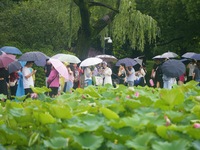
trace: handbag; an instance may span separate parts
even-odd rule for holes
[[[17,80],[12,81],[14,82],[9,81],[9,86],[12,87],[16,85],[17,81]]]

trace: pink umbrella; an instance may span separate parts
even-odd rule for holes
[[[66,79],[69,79],[69,75],[68,71],[66,67],[60,60],[51,58],[50,57],[49,61],[58,72],[58,73]]]
[[[2,68],[6,67],[12,62],[16,60],[14,55],[6,54],[6,53],[1,51],[0,54],[1,52],[0,57],[0,68]]]

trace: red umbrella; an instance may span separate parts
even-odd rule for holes
[[[16,60],[14,55],[7,54],[1,51],[0,54],[1,52],[0,57],[0,68],[2,68],[6,67],[12,62]]]

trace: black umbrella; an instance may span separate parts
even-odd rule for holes
[[[181,75],[185,73],[186,69],[185,65],[180,61],[182,60],[169,59],[171,60],[168,60],[162,64],[161,68],[163,73],[164,74],[168,77],[172,77],[172,78],[181,76]]]
[[[13,61],[15,62],[11,62],[8,66],[8,70],[9,74],[16,71],[20,70],[22,66],[21,65],[19,61]]]

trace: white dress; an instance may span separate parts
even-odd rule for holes
[[[111,84],[112,86],[112,80],[111,76],[112,74],[112,70],[108,67],[106,67],[103,72],[104,81],[103,82],[104,86],[106,84]]]

